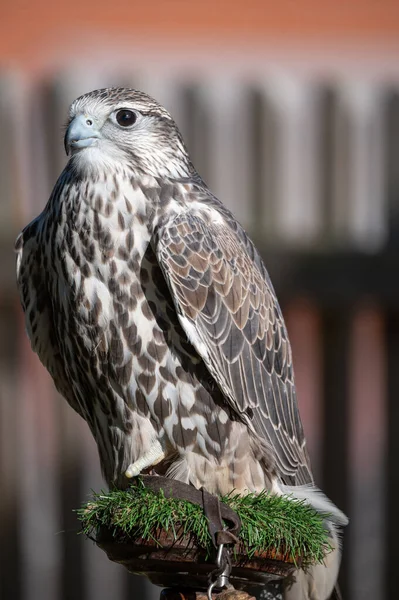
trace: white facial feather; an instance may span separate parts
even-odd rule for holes
[[[76,117],[81,115],[95,122],[93,126],[100,135],[91,145],[76,152],[72,159],[76,169],[80,172],[97,174],[104,170],[112,172],[128,165],[132,169],[158,177],[184,177],[190,174],[192,167],[180,135],[177,128],[168,112],[153,101],[146,101],[140,97],[112,102],[99,96],[86,95],[75,101],[71,106],[69,118],[71,124]],[[132,110],[136,116],[136,122],[127,128],[118,123],[116,116],[120,109]]]

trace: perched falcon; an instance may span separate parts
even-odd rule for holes
[[[148,95],[131,89],[111,88],[91,92],[72,102],[64,143],[69,159],[42,213],[23,230],[16,241],[18,285],[32,347],[51,375],[58,390],[88,424],[97,443],[104,476],[109,486],[126,487],[130,478],[148,469],[221,495],[233,490],[259,490],[289,491],[332,513],[331,522],[342,524],[346,517],[312,487],[312,475],[296,401],[290,344],[277,298],[259,253],[228,209],[212,194],[193,167],[179,131],[168,112]],[[287,598],[326,598],[334,583],[336,572],[324,595],[291,595],[295,585],[287,592]]]

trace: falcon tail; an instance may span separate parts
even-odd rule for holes
[[[326,515],[328,520],[339,526],[346,526],[349,521],[346,515],[334,505],[332,501],[318,488],[312,484],[297,486],[288,486],[280,484],[279,487],[282,493],[289,495],[298,500],[305,500],[317,511]]]

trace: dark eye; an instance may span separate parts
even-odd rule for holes
[[[116,120],[119,125],[123,127],[128,127],[132,125],[136,122],[137,118],[137,117],[136,113],[130,110],[126,109],[120,109],[116,114]]]

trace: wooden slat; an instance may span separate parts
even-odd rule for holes
[[[349,434],[348,447],[349,479],[348,483],[350,528],[345,540],[349,547],[348,560],[348,597],[352,600],[362,600],[366,598],[385,598],[386,578],[385,574],[386,554],[386,524],[385,520],[387,428],[386,375],[386,354],[383,313],[378,306],[359,305],[354,316],[351,335],[349,364],[350,374]]]
[[[21,564],[24,600],[40,600],[47,594],[51,597],[57,597],[59,593],[61,538],[57,534],[59,530],[59,490],[57,479],[59,467],[59,437],[56,422],[56,407],[54,401],[54,388],[50,378],[31,349],[25,333],[22,321],[22,311],[20,311],[20,335],[19,339],[20,355],[20,396],[17,420],[19,430],[20,460],[18,472],[25,475],[20,477],[18,493],[20,498],[20,529],[22,558]]]
[[[387,90],[386,102],[385,121],[386,157],[385,173],[386,181],[386,191],[388,211],[388,242],[389,246],[397,250],[399,247],[399,171],[398,167],[399,145],[399,86]]]
[[[397,600],[397,578],[399,558],[399,547],[397,542],[399,534],[399,519],[398,508],[399,486],[399,470],[398,466],[399,448],[399,368],[399,313],[397,309],[388,312],[386,316],[385,328],[387,359],[387,382],[388,404],[387,431],[387,477],[386,500],[387,537],[386,542],[386,554],[387,558],[386,567],[387,600]]]
[[[1,491],[0,514],[0,597],[24,600],[22,593],[24,583],[22,569],[22,543],[20,525],[20,446],[18,442],[20,438],[19,417],[20,388],[19,384],[20,368],[18,353],[18,314],[16,310],[15,302],[8,302],[3,289],[0,295],[0,339],[7,340],[7,345],[0,348],[0,471]]]
[[[214,194],[223,201],[245,228],[253,227],[257,220],[250,192],[251,182],[251,164],[250,107],[247,88],[239,79],[219,76],[217,78],[205,79],[199,88],[197,94],[197,100],[208,120],[206,147],[209,153],[206,157],[207,169],[205,180]],[[198,118],[196,136],[202,137],[202,123]]]
[[[251,199],[256,218],[251,233],[264,241],[264,237],[273,241],[275,235],[274,228],[276,217],[278,186],[277,166],[278,162],[280,133],[279,123],[276,117],[273,103],[264,91],[263,86],[259,84],[251,86],[249,99],[251,116],[251,154],[250,158],[251,166],[251,178],[247,193]]]
[[[271,204],[272,212],[264,210],[262,216],[262,222],[256,219],[257,225],[265,228],[273,242],[288,247],[309,247],[319,240],[322,233],[322,214],[318,195],[320,174],[318,149],[319,130],[319,120],[317,116],[320,109],[319,89],[309,81],[279,71],[275,76],[266,78],[262,83],[266,114],[264,122],[264,147],[269,149],[265,162],[260,165],[260,176],[264,178],[263,187],[266,195],[261,199],[264,206]],[[272,178],[272,191],[269,187],[268,178]],[[270,190],[274,194],[271,200],[267,196]]]
[[[1,490],[0,513],[0,597],[22,600],[24,588],[23,557],[24,553],[21,523],[22,509],[21,483],[26,476],[22,460],[23,432],[23,417],[21,393],[21,370],[20,349],[21,313],[17,301],[15,286],[15,266],[12,254],[13,243],[18,230],[18,222],[23,209],[24,171],[22,167],[23,161],[18,154],[19,142],[19,127],[27,123],[23,117],[18,123],[18,114],[21,107],[21,93],[23,88],[19,77],[13,72],[4,73],[0,72],[0,248],[2,257],[0,284],[0,338],[3,342],[0,348],[0,472]]]
[[[312,465],[313,474],[316,482],[320,482],[322,465],[323,445],[322,427],[323,417],[322,390],[322,337],[320,312],[316,304],[310,299],[292,299],[284,308],[284,314],[292,347],[295,378],[299,410],[303,424]]]
[[[190,155],[197,170],[206,183],[209,179],[211,170],[210,162],[212,159],[212,150],[210,144],[210,133],[211,123],[209,109],[205,103],[201,101],[200,88],[200,82],[194,83],[188,81],[183,89],[183,118],[185,125],[187,147],[190,151]]]
[[[349,356],[351,321],[351,315],[339,309],[324,311],[322,318],[323,350],[323,395],[324,399],[323,422],[323,442],[324,448],[321,478],[321,487],[330,499],[346,513],[349,507],[348,488],[348,442],[349,430],[348,426],[349,386]],[[347,558],[349,551],[347,540],[348,536],[344,536],[343,559],[340,574],[340,579],[344,598],[348,589],[348,581]]]
[[[387,217],[385,205],[384,185],[383,105],[382,100],[381,85],[351,79],[335,87],[335,91],[330,98],[329,108],[332,127],[330,133],[332,177],[330,181],[332,193],[330,206],[328,211],[332,218],[330,227],[332,239],[337,246],[373,252],[384,246],[387,234]]]

